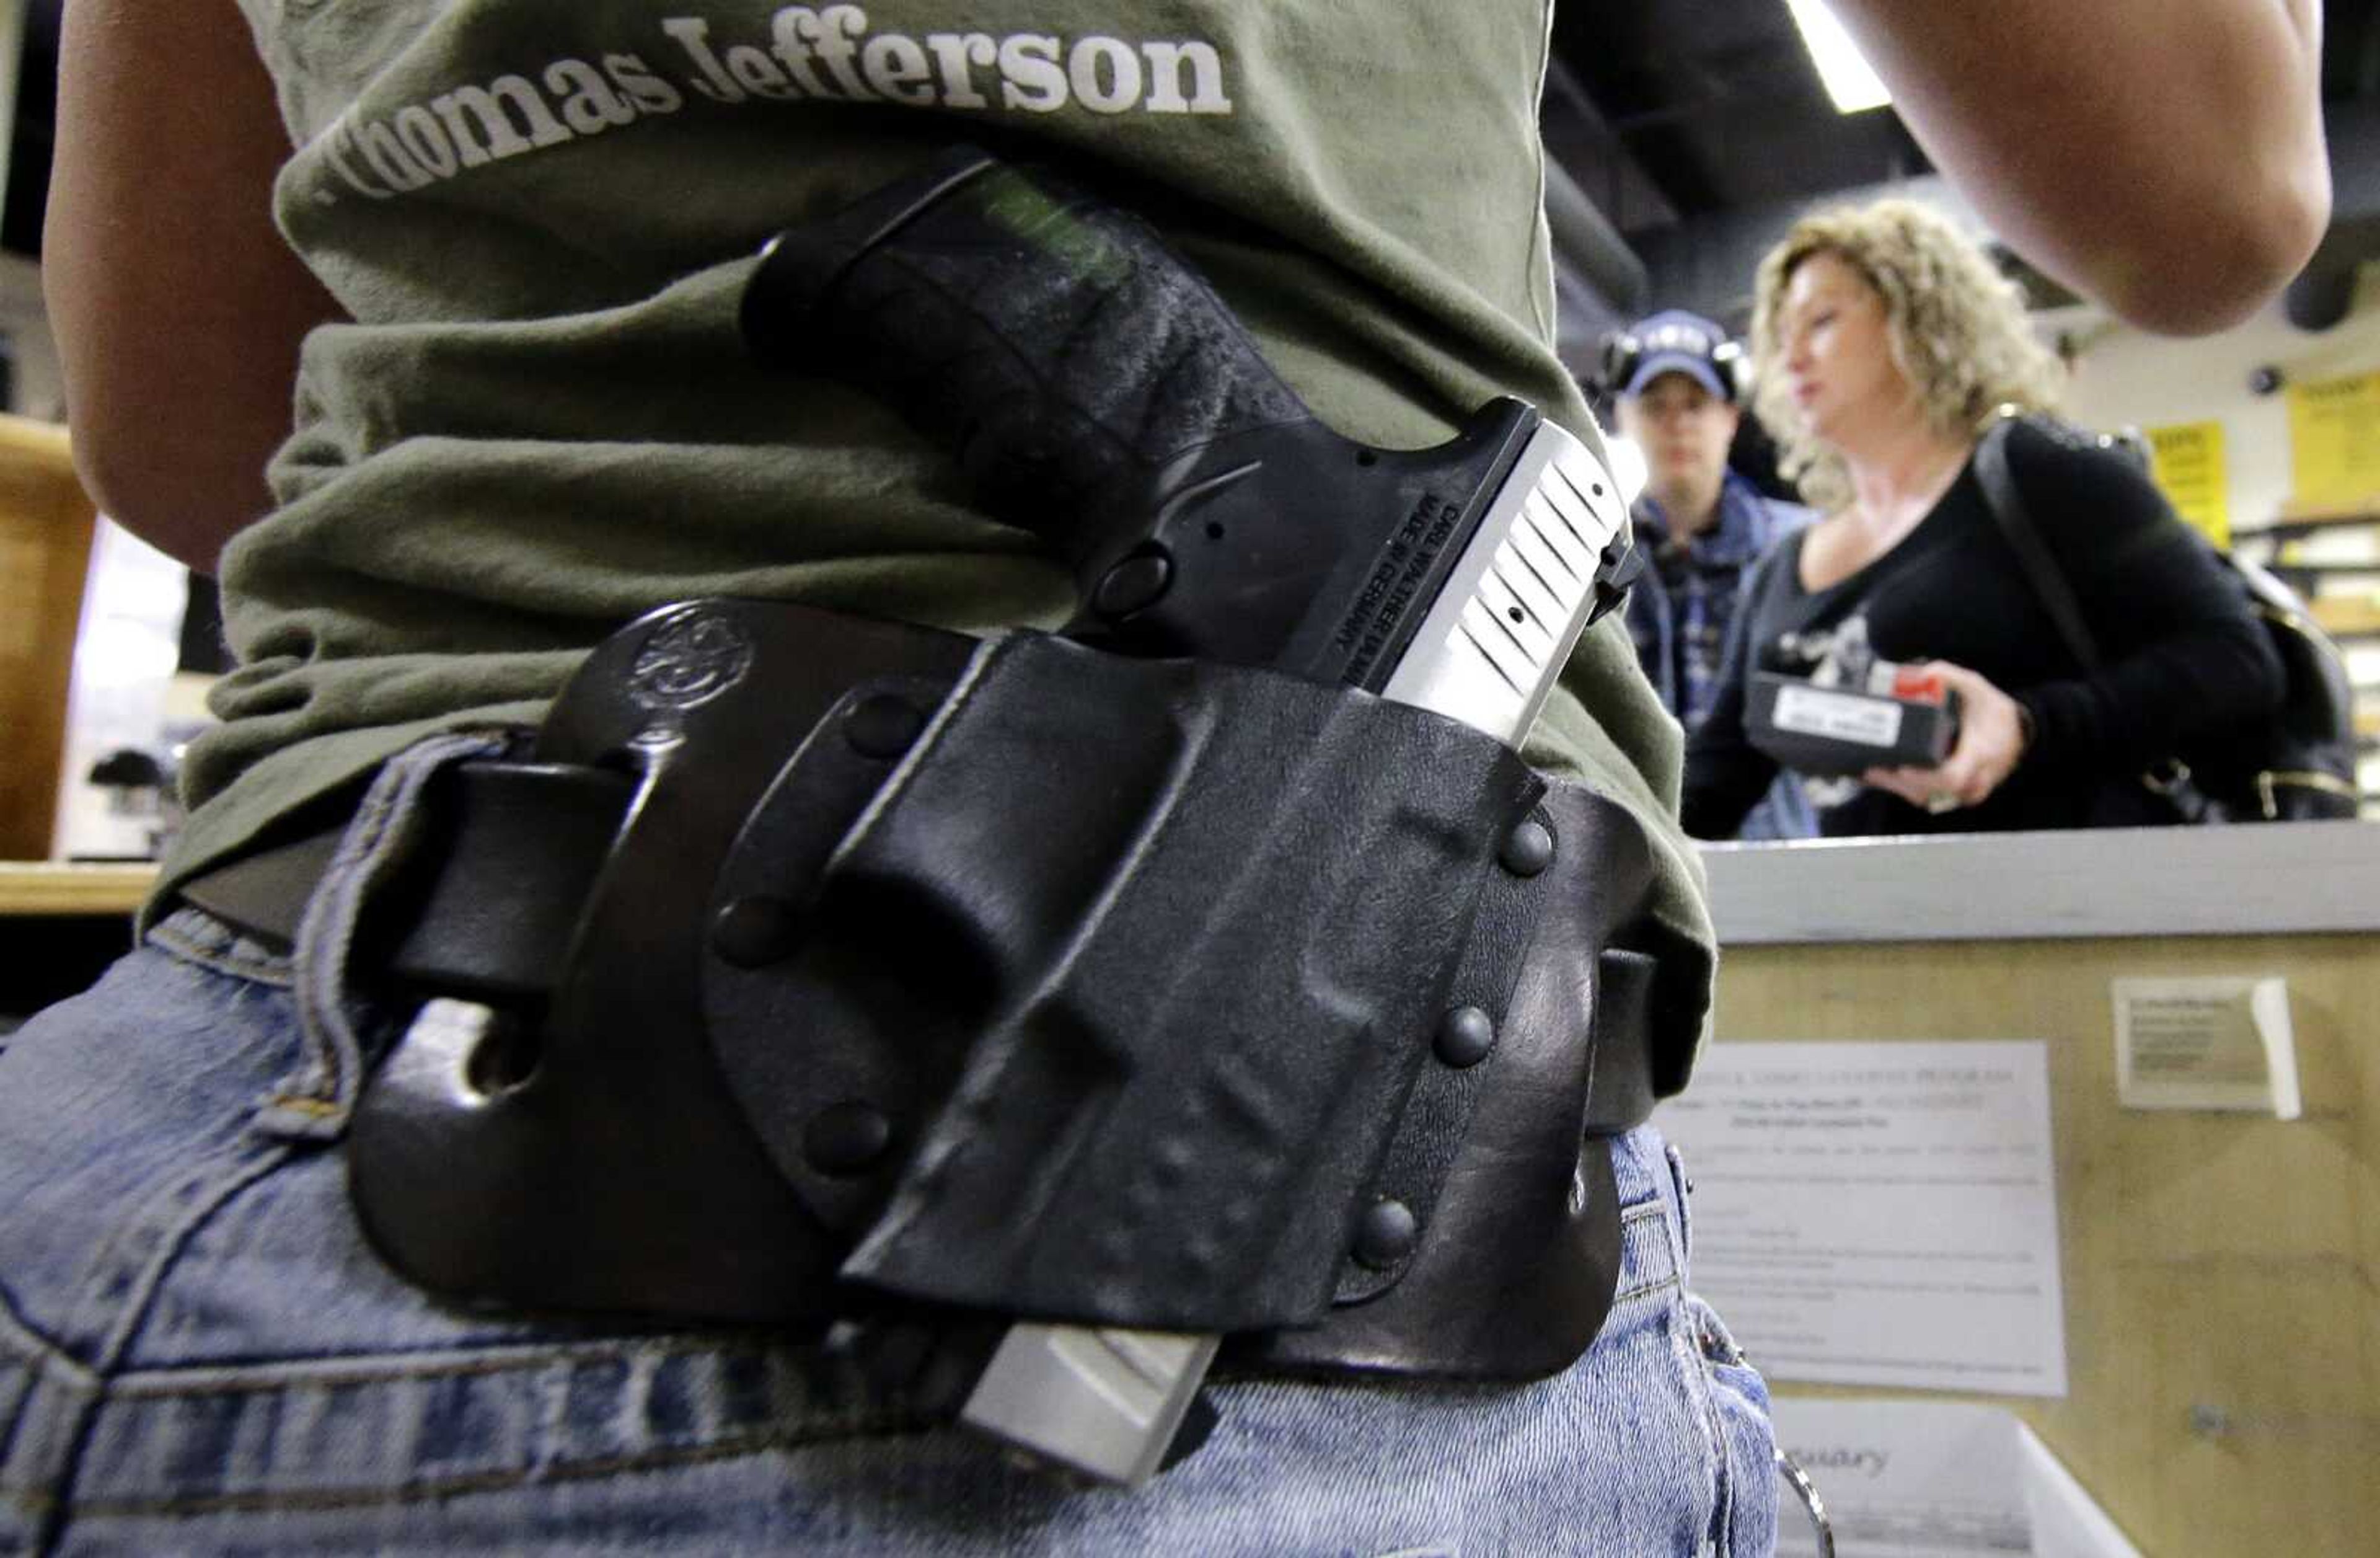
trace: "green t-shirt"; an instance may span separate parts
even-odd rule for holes
[[[1555,309],[1536,114],[1551,23],[1546,0],[1395,6],[1344,0],[1121,0],[1099,6],[1014,0],[776,6],[723,0],[243,0],[297,147],[276,190],[278,224],[354,320],[316,331],[304,349],[293,435],[272,469],[278,507],[224,554],[225,627],[238,663],[213,695],[223,723],[189,753],[191,815],[166,879],[190,874],[434,728],[534,718],[594,641],[654,604],[712,593],[784,599],[965,629],[1062,620],[1073,592],[1029,537],[969,510],[952,466],[886,410],[839,384],[759,371],[738,340],[735,307],[759,245],[783,226],[829,212],[962,140],[1097,158],[1148,191],[1141,208],[1234,308],[1272,365],[1335,430],[1381,446],[1431,445],[1493,394],[1519,395],[1599,447],[1590,416],[1552,349]],[[1645,818],[1663,859],[1665,918],[1706,942],[1695,860],[1673,822],[1680,746],[1615,616],[1588,636],[1531,738],[1531,759],[1611,794]]]

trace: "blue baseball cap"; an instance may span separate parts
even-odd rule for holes
[[[1733,402],[1738,398],[1729,365],[1740,352],[1724,329],[1710,320],[1687,310],[1674,310],[1655,313],[1631,326],[1620,339],[1625,378],[1619,392],[1633,398],[1662,374],[1682,372],[1725,401]]]

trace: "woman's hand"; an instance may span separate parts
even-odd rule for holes
[[[1983,676],[1962,666],[1939,661],[1921,663],[1911,669],[1937,676],[1960,696],[1960,732],[1951,752],[1938,768],[1874,768],[1863,774],[1864,782],[1937,814],[1980,804],[2000,785],[2021,762],[2030,740],[2025,722],[2018,702]]]

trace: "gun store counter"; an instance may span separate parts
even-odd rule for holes
[[[1797,1406],[2000,1408],[2022,1422],[2138,1551],[2157,1554],[2363,1552],[2379,1509],[2369,1470],[2380,1432],[2380,827],[2346,822],[1706,847],[1711,899],[1722,943],[1714,1042],[1687,1093],[1656,1117],[1681,1144],[1696,1187],[1696,1280],[1770,1379],[1789,1441]],[[2028,1078],[2040,1096],[2038,1269],[2008,1281],[2025,1257],[2011,1218],[1962,1219],[1983,1180],[1937,1168],[1990,1101],[1990,1077]],[[1925,1254],[1932,1269],[1851,1251],[1842,1226],[1782,1230],[1746,1168],[1762,1151],[1832,1188],[1797,1200],[1901,1208],[1851,1230],[1862,1242]],[[1901,1283],[1879,1314],[1965,1316],[1924,1334],[1925,1355],[1824,1329],[1867,1300],[1858,1273],[1891,1270]],[[2024,1204],[2022,1143],[1957,1149],[1995,1152],[1994,1205]],[[1914,1146],[1858,1146],[1863,1127],[1879,1143],[1900,1127],[1922,1133]],[[1898,1080],[1912,1118],[1888,1123]]]

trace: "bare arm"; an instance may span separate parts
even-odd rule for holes
[[[262,472],[269,456],[289,431],[298,348],[308,328],[339,313],[334,302],[288,250],[271,223],[271,181],[290,150],[270,82],[237,9],[221,0],[164,5],[131,0],[68,0],[62,27],[57,146],[44,233],[43,284],[64,367],[77,466],[102,511],[191,566],[212,573],[224,542],[271,505]]]
[[[2144,328],[2186,335],[2234,323],[2289,281],[2310,255],[2328,219],[2330,189],[2319,107],[2320,20],[2317,0],[1834,0],[1835,9],[1888,87],[1913,135],[1998,233],[2036,265]]]

